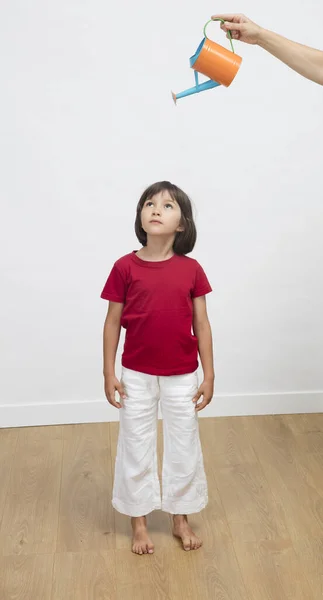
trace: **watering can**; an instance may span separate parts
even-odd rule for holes
[[[214,20],[209,20],[204,27],[204,36],[195,53],[190,59],[190,67],[193,68],[195,77],[195,86],[177,94],[172,93],[173,99],[176,105],[177,99],[190,95],[214,88],[220,85],[227,87],[231,84],[239,69],[242,61],[241,57],[235,54],[233,46],[230,32],[227,33],[230,41],[232,52],[211,40],[206,35],[206,27]],[[198,76],[199,73],[211,78],[203,83],[199,83]],[[221,19],[214,19],[220,21],[225,22]]]

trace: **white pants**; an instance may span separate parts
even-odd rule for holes
[[[126,395],[120,410],[120,426],[116,461],[112,505],[118,512],[131,516],[143,516],[158,508],[172,514],[188,514],[200,512],[206,505],[208,500],[207,483],[204,468],[198,426],[198,417],[192,400],[198,389],[198,372],[176,376],[154,376],[123,368],[122,379]],[[162,478],[162,500],[157,468],[157,420],[159,399],[163,418],[164,450]]]

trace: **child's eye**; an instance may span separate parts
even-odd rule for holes
[[[148,207],[154,204],[153,203],[152,201],[147,201],[145,205],[146,206]],[[171,203],[167,203],[166,205],[165,203],[165,207],[169,208],[168,207],[174,208],[173,207],[173,205]]]

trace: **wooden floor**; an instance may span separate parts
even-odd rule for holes
[[[192,518],[195,529],[204,538],[204,547],[197,552],[185,553],[172,535],[169,516],[158,511],[149,520],[156,548],[155,555],[138,557],[130,552],[128,519],[112,511],[110,502],[118,424],[94,424],[8,429],[0,429],[0,600],[304,600],[323,599],[323,414],[307,415],[200,419],[200,429],[209,484],[210,501],[206,510]]]

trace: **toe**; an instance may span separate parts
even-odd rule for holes
[[[148,553],[150,554],[154,553],[154,546],[152,545],[148,545]]]
[[[185,551],[190,551],[191,549],[191,542],[190,538],[183,538],[183,547]]]

